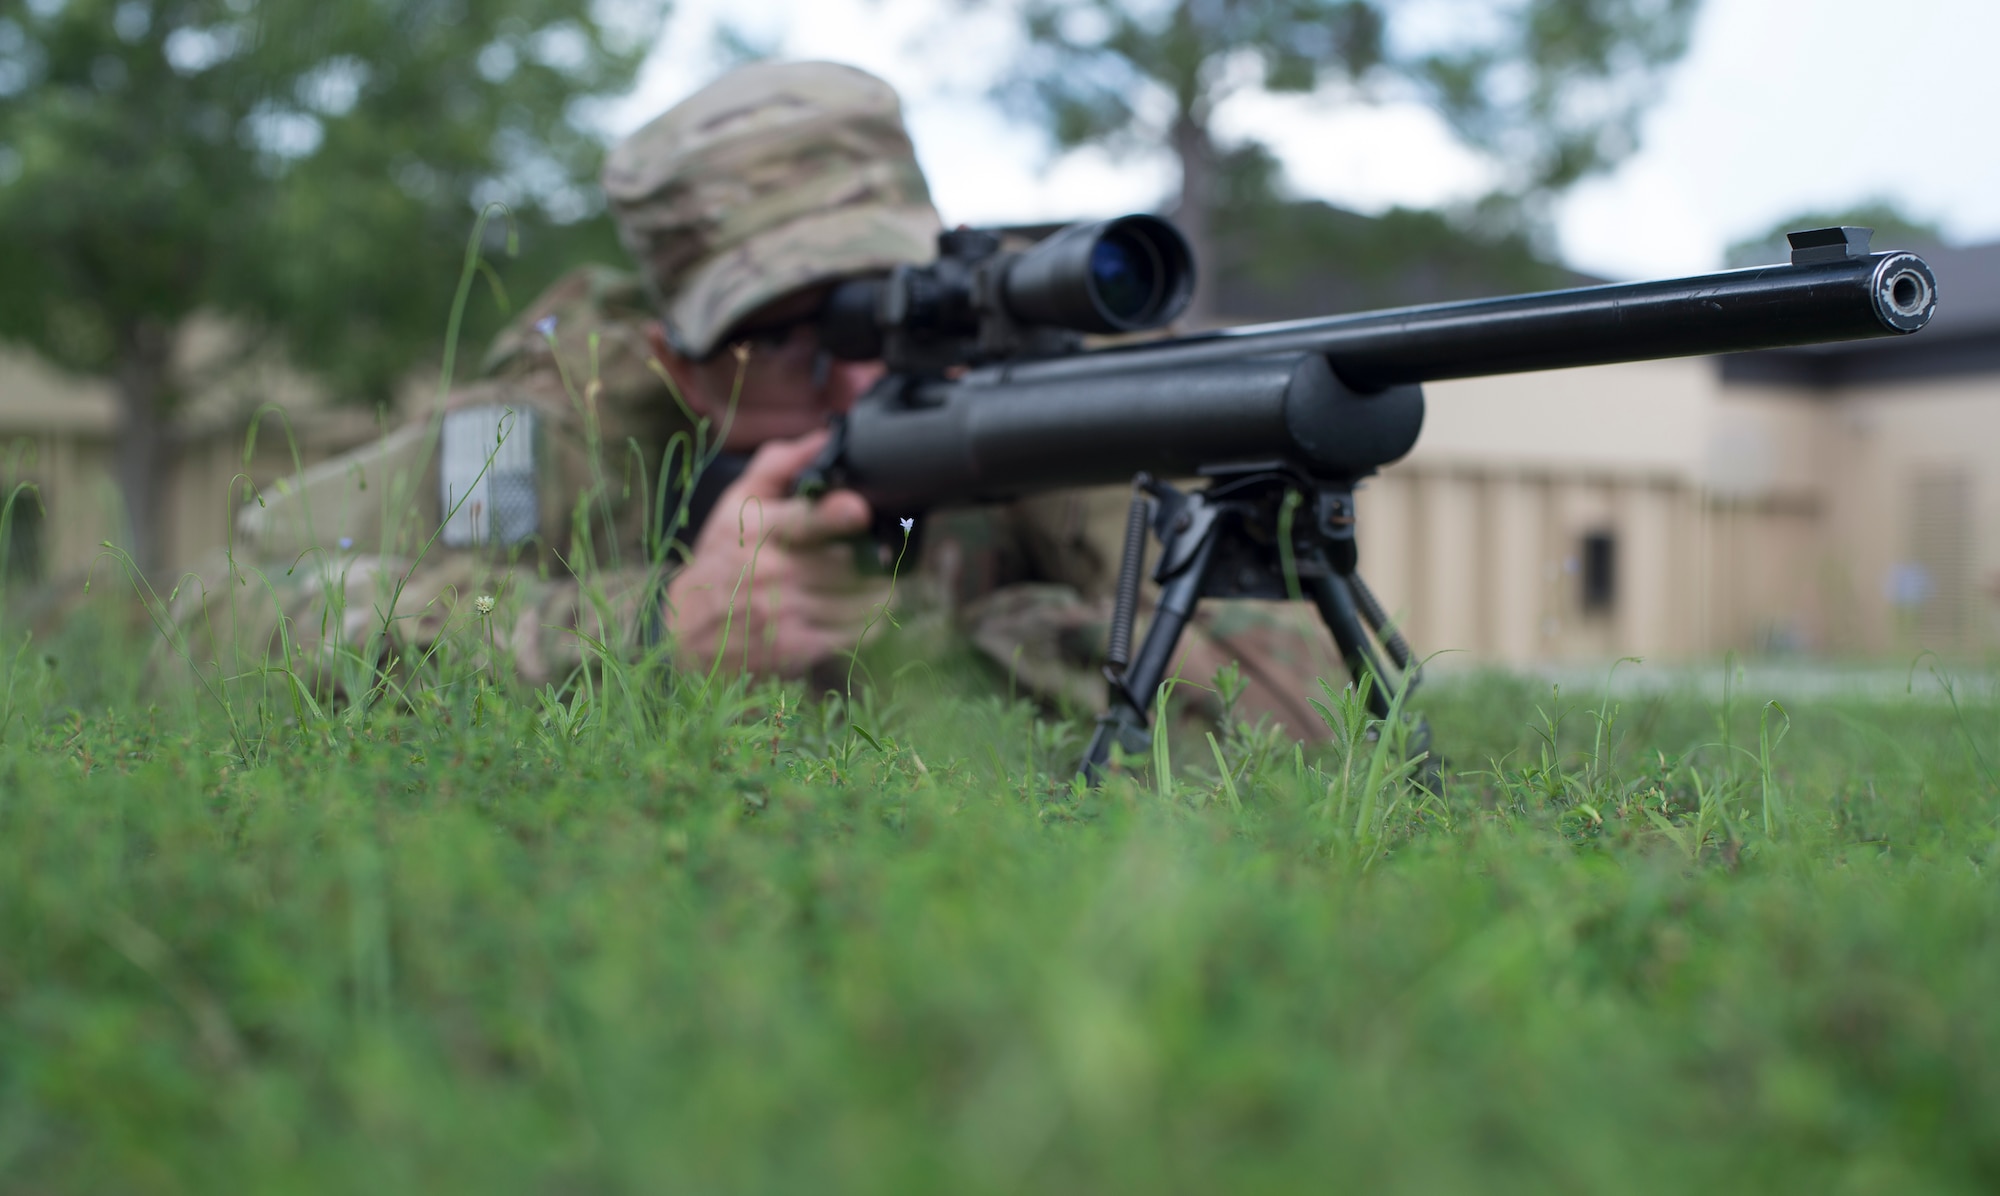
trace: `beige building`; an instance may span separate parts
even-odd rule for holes
[[[245,479],[263,487],[293,471],[295,460],[309,465],[374,436],[378,420],[369,411],[329,404],[320,389],[267,356],[241,356],[222,324],[192,320],[178,342],[172,371],[192,396],[172,424],[177,448],[167,485],[164,560],[190,563],[226,545],[234,507],[242,500]],[[32,590],[40,600],[57,601],[80,590],[87,576],[101,584],[124,581],[102,544],[123,542],[123,507],[113,472],[118,402],[109,381],[61,373],[25,351],[0,345],[0,500],[17,493],[5,532],[4,577],[10,591]]]
[[[2000,245],[1927,254],[1940,279],[1939,313],[1916,337],[1710,359],[1688,359],[1431,384],[1424,436],[1411,456],[1371,482],[1361,496],[1363,573],[1424,651],[1450,649],[1489,662],[1601,661],[1627,655],[1670,661],[1738,652],[1881,658],[1927,648],[1962,657],[2000,649]]]
[[[1958,656],[2000,648],[2000,245],[1930,254],[1940,279],[1940,310],[1931,327],[1916,337],[1819,349],[1649,363],[1431,384],[1424,436],[1414,454],[1365,486],[1361,496],[1363,571],[1422,651],[1452,650],[1454,660],[1513,663],[1708,658],[1726,651],[1884,657],[1927,647]],[[20,353],[0,354],[0,479],[36,483],[45,514],[21,502],[5,566],[11,577],[72,591],[119,533],[120,505],[110,470],[116,402],[107,384],[61,376]],[[266,402],[285,412],[306,465],[374,436],[375,414],[327,404],[313,387],[269,361],[224,370],[201,387],[177,426],[182,448],[172,479],[169,559],[190,563],[224,545],[244,475],[263,486],[291,471],[294,453],[283,423],[267,416],[247,457],[249,415]],[[179,367],[191,379],[228,354],[223,331],[199,325],[184,338]]]

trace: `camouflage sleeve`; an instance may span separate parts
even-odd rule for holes
[[[578,666],[607,654],[625,659],[642,650],[657,632],[664,571],[635,566],[596,573],[587,581],[516,564],[495,565],[470,554],[450,554],[430,562],[365,554],[310,560],[290,569],[218,560],[184,580],[169,606],[171,629],[152,666],[163,678],[188,671],[204,679],[267,677],[298,682],[316,696],[372,687],[378,674],[394,677],[399,685],[434,683],[483,671],[517,677],[532,685],[564,681]]]
[[[484,376],[455,387],[442,403],[371,444],[268,486],[238,516],[232,551],[188,572],[163,614],[170,624],[156,672],[170,673],[192,663],[206,675],[239,676],[284,668],[321,689],[374,683],[367,670],[393,662],[400,670],[505,667],[532,683],[560,680],[597,647],[630,648],[659,624],[647,602],[662,586],[665,534],[673,504],[662,475],[666,461],[687,461],[692,429],[649,362],[643,301],[631,276],[593,266],[569,273],[529,306],[497,339],[483,365]]]

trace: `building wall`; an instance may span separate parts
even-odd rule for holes
[[[37,576],[62,585],[79,584],[87,574],[122,585],[103,544],[123,542],[124,510],[116,482],[113,441],[117,421],[116,400],[106,382],[58,372],[27,353],[0,349],[0,502],[20,484],[33,486],[33,499],[24,492],[17,506],[40,505]],[[195,563],[225,546],[233,511],[242,499],[241,476],[265,486],[294,471],[296,459],[309,465],[361,442],[374,433],[374,418],[366,412],[323,408],[323,397],[265,362],[225,375],[184,410],[177,430],[183,446],[167,477],[166,559],[177,566]],[[268,415],[252,450],[246,453],[249,413],[267,399],[280,403],[293,430],[288,436],[280,421]],[[214,329],[197,324],[188,339],[194,356],[221,352]]]
[[[119,499],[111,478],[109,437],[116,420],[115,401],[107,384],[62,373],[21,352],[0,350],[0,484],[10,494],[22,483],[33,487],[33,499],[24,491],[16,500],[19,519],[35,518],[25,507],[33,503],[40,512],[38,573],[43,577],[81,575],[101,552],[101,541],[116,538],[121,521]]]
[[[1423,437],[1413,454],[1364,486],[1359,498],[1363,573],[1425,651],[1448,651],[1454,661],[1522,664],[1552,660],[1608,660],[1627,655],[1678,660],[1703,652],[1712,635],[1707,561],[1697,549],[1703,541],[1702,477],[1721,395],[1712,370],[1700,361],[1671,361],[1432,383]],[[1593,608],[1585,599],[1590,537],[1607,537],[1613,548],[1609,603]]]
[[[1702,573],[1682,567],[1701,538],[1702,507],[1698,493],[1682,480],[1661,474],[1583,473],[1552,468],[1437,466],[1414,463],[1393,467],[1363,487],[1358,497],[1362,574],[1421,650],[1450,652],[1453,664],[1609,660],[1631,654],[1650,659],[1683,659],[1703,652],[1708,614]],[[1608,535],[1616,549],[1608,605],[1592,610],[1585,601],[1586,535]]]
[[[1694,359],[1432,384],[1424,436],[1415,452],[1364,486],[1361,497],[1363,571],[1419,644],[1481,662],[1688,659],[1727,651],[1862,656],[1906,655],[1923,648],[1961,655],[2000,648],[2000,375],[1921,380],[1833,391],[1777,386],[1724,386],[1711,362]],[[1607,612],[1584,609],[1585,536],[1608,533],[1616,547],[1615,601]]]
[[[1823,556],[1837,567],[1843,621],[1838,639],[1862,651],[1905,653],[1926,647],[1950,654],[1982,653],[2000,646],[2000,376],[1971,376],[1856,389],[1828,404],[1829,438],[1833,443],[1823,481],[1828,503]]]

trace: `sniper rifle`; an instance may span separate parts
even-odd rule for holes
[[[1133,753],[1145,750],[1149,715],[1187,623],[1203,598],[1305,599],[1314,604],[1376,718],[1389,717],[1392,694],[1416,684],[1417,659],[1357,570],[1354,486],[1413,448],[1423,422],[1425,381],[1903,335],[1923,329],[1936,309],[1936,279],[1926,262],[1910,252],[1869,253],[1870,229],[1836,228],[1790,233],[1791,262],[1666,281],[1617,284],[1233,328],[1141,343],[1086,349],[1083,336],[1159,329],[1181,314],[1194,287],[1194,261],[1184,238],[1165,220],[1143,215],[1069,227],[1025,248],[1011,248],[996,231],[945,231],[936,263],[836,285],[817,315],[823,349],[846,360],[884,359],[890,372],[836,423],[826,451],[801,481],[801,490],[850,487],[890,519],[945,505],[1002,501],[1045,490],[1134,481],[1105,665],[1109,701],[1080,767],[1095,782],[1115,742]],[[1148,530],[1161,547],[1151,573],[1161,592],[1143,639],[1133,646]],[[1187,490],[1165,479],[1201,479]]]

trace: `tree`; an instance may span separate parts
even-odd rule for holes
[[[1432,104],[1466,143],[1494,157],[1500,185],[1470,213],[1477,221],[1509,230],[1539,227],[1550,195],[1627,155],[1636,146],[1638,117],[1656,93],[1658,74],[1684,52],[1696,0],[1510,0],[1494,5],[1395,3],[1391,0],[1018,0],[1028,49],[1001,85],[1002,96],[1046,125],[1059,147],[1166,145],[1179,162],[1181,181],[1174,215],[1200,257],[1213,247],[1220,156],[1212,125],[1220,104],[1245,88],[1345,96],[1358,102],[1412,95]],[[1204,294],[1196,296],[1196,318],[1209,314]]]
[[[1462,227],[1440,212],[1400,207],[1366,216],[1316,200],[1284,197],[1277,182],[1282,166],[1265,147],[1252,143],[1225,151],[1218,160],[1213,255],[1203,263],[1217,315],[1259,322],[1589,285],[1597,280],[1547,261],[1518,230]]]
[[[618,25],[597,19],[591,0],[29,0],[0,14],[0,334],[71,368],[109,373],[121,404],[116,469],[128,516],[131,553],[143,569],[159,566],[161,495],[177,398],[168,360],[177,329],[195,311],[220,312],[354,397],[379,399],[414,362],[438,346],[474,209],[490,199],[510,200],[530,230],[594,238],[595,189],[586,185],[601,147],[572,121],[578,100],[627,88],[662,13],[662,0],[626,0]]]
[[[1732,268],[1788,261],[1790,252],[1786,232],[1841,226],[1867,227],[1875,230],[1871,245],[1876,249],[1922,249],[1940,247],[1945,239],[1936,224],[1908,216],[1890,200],[1878,198],[1837,210],[1817,210],[1799,214],[1778,223],[1760,235],[1732,243],[1725,252],[1725,263]]]

